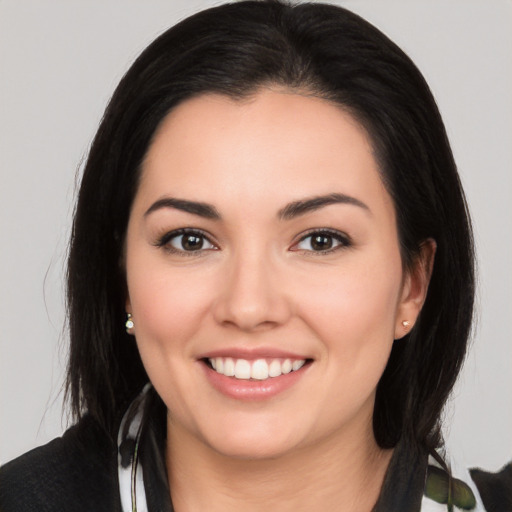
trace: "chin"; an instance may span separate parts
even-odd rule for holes
[[[211,446],[218,454],[228,458],[247,461],[252,460],[268,460],[277,459],[284,456],[292,451],[294,447],[289,447],[272,443],[265,443],[255,440],[254,441],[242,443],[224,443]]]
[[[206,444],[217,453],[223,456],[235,459],[246,460],[256,460],[275,459],[285,455],[298,448],[301,443],[299,438],[298,433],[291,433],[286,434],[282,429],[269,428],[265,425],[259,425],[259,429],[247,429],[243,430],[233,429],[226,430],[220,429],[205,438]]]

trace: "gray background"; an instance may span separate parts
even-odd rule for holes
[[[95,0],[69,2],[65,0],[0,0],[0,464],[60,434],[66,426],[66,416],[61,415],[63,370],[67,347],[63,307],[62,276],[75,190],[76,173],[87,151],[109,96],[129,64],[152,39],[170,25],[201,8],[219,3],[205,0],[151,0]],[[444,117],[473,215],[480,266],[478,320],[472,349],[446,415],[445,430],[450,453],[462,463],[496,469],[512,456],[512,343],[507,323],[512,317],[512,92],[512,2],[508,0],[372,0],[348,0],[340,3],[363,15],[391,37],[414,59],[429,81]]]

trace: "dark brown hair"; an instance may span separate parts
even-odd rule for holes
[[[74,220],[68,264],[68,304],[71,345],[67,385],[68,393],[76,418],[88,411],[114,435],[119,416],[148,380],[133,339],[124,332],[126,282],[121,262],[126,227],[142,163],[157,127],[177,104],[193,96],[213,91],[234,98],[244,98],[267,84],[305,90],[334,102],[348,110],[369,133],[387,189],[394,200],[403,261],[406,267],[416,258],[422,242],[431,237],[437,242],[436,258],[426,302],[414,328],[404,339],[396,342],[377,390],[373,432],[381,447],[393,447],[403,435],[418,447],[429,448],[440,444],[440,415],[462,365],[471,325],[474,295],[474,259],[472,233],[465,199],[440,114],[428,86],[412,61],[380,31],[347,9],[315,2],[294,5],[272,1],[241,1],[209,9],[188,18],[159,36],[138,58],[121,81],[110,102],[93,143],[83,174]]]

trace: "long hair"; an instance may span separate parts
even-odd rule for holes
[[[390,358],[377,390],[373,425],[376,439],[381,447],[393,447],[403,435],[418,447],[431,448],[440,444],[440,414],[461,368],[471,327],[474,293],[474,259],[472,233],[467,207],[442,119],[426,82],[412,61],[388,38],[365,20],[345,9],[315,2],[293,5],[278,0],[240,1],[199,12],[166,31],[145,49],[120,82],[106,110],[88,156],[81,183],[70,244],[67,293],[71,346],[66,388],[76,419],[86,412],[94,416],[112,435],[126,406],[148,380],[133,339],[124,330],[126,289],[123,261],[123,246],[130,210],[137,188],[142,162],[158,126],[175,106],[191,97],[211,92],[242,99],[271,84],[309,93],[333,102],[350,113],[369,134],[383,181],[394,202],[403,266],[411,267],[424,240],[432,237],[438,245],[428,294],[423,309],[411,333],[394,344]]]

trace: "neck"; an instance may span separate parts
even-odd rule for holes
[[[205,510],[224,512],[239,511],[242,503],[244,512],[264,511],[271,504],[276,510],[298,512],[315,510],[358,511],[370,511],[377,501],[392,451],[380,449],[376,444],[370,424],[365,434],[340,439],[338,433],[312,446],[302,448],[275,458],[267,459],[238,459],[220,454],[179,426],[168,422],[167,466],[173,505],[176,512],[193,512]]]

